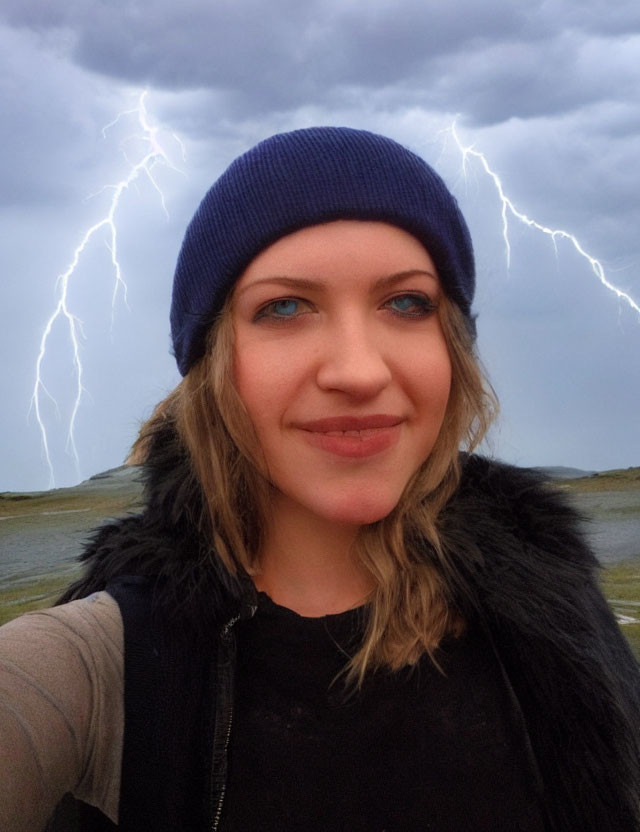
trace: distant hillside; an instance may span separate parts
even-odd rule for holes
[[[574,479],[563,480],[563,485],[578,493],[616,491],[640,491],[640,467],[630,467],[625,469],[619,469],[594,473],[590,475],[581,476]]]
[[[540,466],[533,469],[538,471],[550,479],[558,479],[562,480],[567,479],[575,479],[593,476],[597,472],[584,470],[576,468],[561,466],[540,467]]]
[[[107,515],[111,515],[131,506],[142,498],[142,485],[140,481],[140,468],[133,466],[121,466],[98,474],[81,483],[76,486],[35,492],[0,492],[0,518],[14,517],[19,515],[46,514],[49,509],[57,513],[85,509]]]
[[[36,492],[0,492],[0,518],[19,513],[31,513],[38,510],[42,511],[50,507],[59,511],[74,508],[75,504],[90,501],[92,508],[102,507],[107,515],[130,507],[143,497],[140,467],[123,465],[97,474],[76,486]],[[564,466],[544,466],[535,468],[551,480],[560,481],[564,487],[576,492],[619,491],[640,490],[640,467],[595,472]]]

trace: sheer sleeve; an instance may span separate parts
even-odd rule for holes
[[[0,628],[0,828],[5,832],[34,832],[43,828],[59,800],[68,792],[97,807],[113,821],[117,821],[123,737],[123,642],[122,622],[117,604],[107,593],[96,593],[88,598],[20,617]]]

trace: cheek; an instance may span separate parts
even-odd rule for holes
[[[450,397],[452,381],[452,370],[450,361],[447,354],[446,366],[442,369],[439,381],[440,393],[443,403],[443,408],[446,408]]]
[[[257,428],[256,417],[264,408],[264,400],[268,391],[264,382],[264,375],[260,367],[250,360],[245,353],[241,360],[236,356],[234,363],[234,383],[239,396],[247,411],[251,420]]]
[[[291,364],[283,364],[282,357],[276,358],[263,349],[248,347],[236,352],[233,366],[234,384],[239,395],[257,432],[260,433],[264,427],[279,421],[293,395],[295,371]]]
[[[434,417],[440,410],[444,412],[450,396],[452,377],[452,369],[448,352],[442,349],[425,360],[424,358],[415,364],[411,376],[411,383],[418,399],[423,406],[433,411]]]
[[[451,373],[449,367],[441,365],[433,368],[431,372],[425,375],[420,399],[417,406],[419,416],[420,430],[424,444],[421,450],[421,456],[425,459],[429,456],[442,430],[445,421],[451,390]]]

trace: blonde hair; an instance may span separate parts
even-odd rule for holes
[[[480,443],[497,411],[497,401],[477,359],[465,318],[454,303],[443,297],[438,309],[452,364],[452,383],[444,420],[432,452],[407,485],[397,506],[386,518],[360,529],[353,552],[373,580],[366,631],[362,644],[345,668],[346,680],[360,685],[368,669],[385,666],[395,669],[415,663],[425,652],[434,658],[436,648],[446,633],[460,634],[465,625],[450,599],[444,575],[447,563],[438,528],[440,514],[460,482],[460,448],[471,451]],[[174,421],[204,495],[205,512],[200,521],[202,533],[210,536],[215,553],[233,575],[240,571],[254,575],[269,516],[271,487],[264,472],[260,449],[250,419],[233,384],[233,330],[229,300],[209,334],[206,353],[168,397],[158,405],[134,444],[130,460],[143,461],[157,425],[168,419]]]

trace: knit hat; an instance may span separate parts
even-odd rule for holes
[[[424,245],[434,261],[446,295],[455,301],[467,318],[472,335],[475,331],[471,310],[475,283],[473,249],[468,229],[455,200],[440,177],[423,159],[389,138],[365,131],[338,127],[315,127],[271,136],[235,160],[208,191],[187,228],[174,277],[171,317],[173,348],[180,372],[184,375],[204,353],[206,336],[234,283],[257,254],[278,239],[301,228],[339,219],[355,219],[387,222],[408,231]]]

